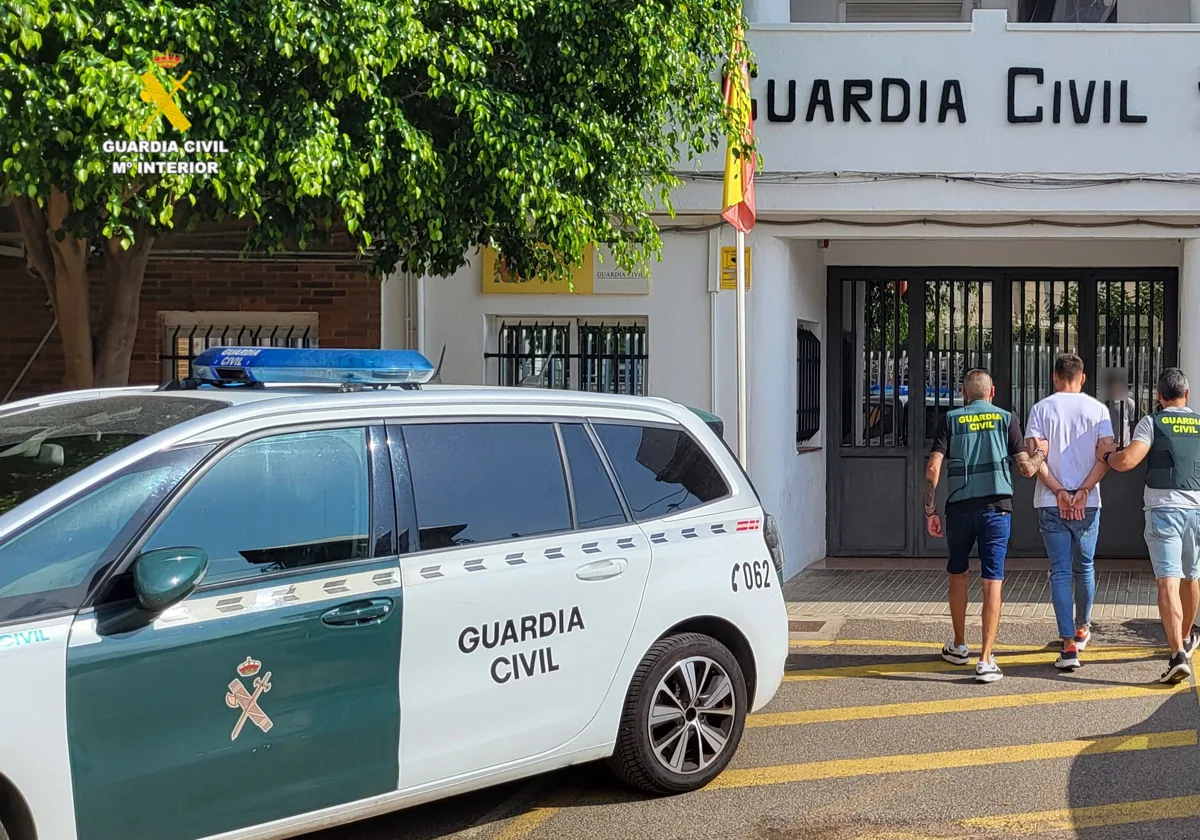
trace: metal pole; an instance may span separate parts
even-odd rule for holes
[[[735,253],[736,275],[736,321],[737,397],[738,457],[743,467],[748,467],[747,391],[746,328],[745,249],[745,233],[739,229],[736,233],[736,249]]]
[[[18,375],[2,399],[0,399],[0,404],[6,403],[19,385],[28,371],[32,366],[53,333],[57,325],[57,318],[55,318],[39,344]]]

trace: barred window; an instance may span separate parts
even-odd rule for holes
[[[821,412],[821,344],[820,339],[813,330],[799,323],[797,327],[797,426],[796,441],[798,446],[808,444],[814,439],[820,430]]]
[[[485,352],[489,381],[504,386],[528,386],[606,393],[642,395],[647,394],[648,339],[646,322],[640,319],[600,320],[572,319],[542,321],[506,320],[497,322],[495,352]]]
[[[488,358],[495,358],[498,362],[496,383],[503,386],[537,385],[541,387],[563,389],[570,388],[571,326],[565,323],[535,323],[501,323],[498,332],[498,352],[484,355]]]
[[[164,312],[159,314],[163,324],[163,344],[160,357],[162,382],[192,377],[192,362],[202,352],[212,347],[244,346],[310,348],[318,347],[318,314],[305,312],[281,313],[270,312],[252,313],[230,312]]]
[[[648,353],[646,326],[634,324],[581,323],[577,326],[580,344],[580,390],[594,392],[645,395],[645,370]]]

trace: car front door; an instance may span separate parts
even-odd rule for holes
[[[199,589],[159,615],[149,615],[134,606],[129,572],[116,578],[99,608],[81,613],[72,629],[67,656],[67,723],[79,840],[192,840],[394,791],[398,782],[399,674],[401,588],[396,546],[392,479],[381,429],[354,427],[274,432],[224,449],[170,503],[137,546],[138,552],[185,547],[204,551],[209,567]]]
[[[78,493],[65,492],[47,513],[0,542],[0,722],[0,774],[15,786],[37,818],[40,837],[76,837],[74,813],[69,804],[71,782],[66,723],[65,662],[72,621],[95,581],[109,567],[181,480],[212,450],[208,447],[196,446],[158,452],[114,473]],[[76,465],[80,450],[97,442],[91,435],[85,443],[59,438],[56,444],[67,451],[67,464]],[[0,458],[0,483],[11,491],[21,478],[13,475],[20,469]],[[0,511],[14,500],[0,489]]]
[[[482,773],[564,748],[585,729],[606,697],[635,624],[649,570],[649,543],[624,507],[584,421],[421,422],[389,427],[395,450],[402,522],[408,492],[416,498],[406,504],[419,527],[419,553],[403,556],[407,625],[413,629],[404,642],[402,696],[406,724],[401,745],[401,784],[405,790]]]

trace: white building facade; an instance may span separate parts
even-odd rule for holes
[[[1200,382],[1200,33],[1200,4],[1179,0],[864,2],[758,0],[748,6],[758,71],[752,85],[763,170],[757,180],[758,224],[749,238],[749,473],[784,532],[789,574],[825,557],[939,557],[945,548],[924,534],[921,507],[922,471],[938,416],[953,407],[965,370],[986,366],[997,380],[997,402],[1020,415],[1050,390],[1049,371],[1058,352],[1079,352],[1099,397],[1112,381],[1123,380],[1132,404],[1111,394],[1115,421],[1128,424],[1154,408],[1153,383],[1162,367],[1178,364]],[[436,361],[445,348],[444,380],[470,384],[518,384],[531,376],[542,385],[657,394],[722,416],[728,441],[736,440],[736,385],[732,231],[720,224],[722,154],[687,168],[674,219],[663,218],[663,259],[644,277],[625,274],[597,256],[578,270],[573,287],[491,283],[490,255],[479,254],[451,278],[389,278],[384,287],[384,345],[417,347]],[[1142,557],[1139,472],[1105,479],[1106,507],[1124,510],[1104,521],[1101,556]],[[1044,556],[1026,482],[1019,484],[1012,554]],[[1090,15],[1088,24],[1057,23],[1065,15]]]

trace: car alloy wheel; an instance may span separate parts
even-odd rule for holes
[[[610,763],[617,776],[638,789],[657,795],[679,794],[700,789],[717,777],[730,763],[741,739],[750,702],[747,683],[739,661],[724,644],[707,634],[684,632],[659,639],[647,652],[632,676]]]
[[[732,681],[722,665],[705,656],[691,656],[676,663],[657,685],[648,711],[647,728],[653,753],[664,768],[673,773],[687,775],[703,772],[719,759],[729,744],[737,716],[737,703]]]

